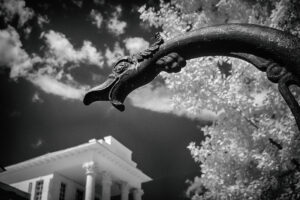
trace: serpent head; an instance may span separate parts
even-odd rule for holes
[[[93,88],[87,92],[85,96],[83,101],[85,105],[88,105],[95,101],[110,101],[114,107],[123,112],[125,108],[123,103],[128,94],[135,89],[148,83],[154,79],[164,68],[159,66],[167,65],[167,64],[171,65],[168,69],[174,68],[173,61],[177,59],[169,58],[164,58],[166,59],[157,63],[149,62],[154,55],[159,49],[161,44],[163,43],[163,39],[157,34],[155,43],[145,50],[141,52],[131,56],[124,57],[118,60],[114,66],[112,72],[108,77],[106,81],[100,85]]]
[[[128,94],[137,88],[147,84],[153,80],[161,71],[165,71],[169,73],[176,73],[180,71],[182,67],[186,66],[186,61],[177,53],[173,52],[166,55],[156,60],[156,62],[149,62],[149,60],[145,60],[144,62],[138,62],[137,56],[125,57],[117,61],[113,68],[113,70],[106,81],[100,85],[95,87],[88,91],[83,100],[85,105],[88,105],[95,101],[110,101],[114,107],[120,111],[124,111],[125,107],[123,103]]]
[[[121,87],[120,89],[121,83],[129,81],[130,83],[130,78],[134,76],[135,73],[136,75],[136,67],[137,63],[130,57],[122,57],[124,58],[119,59],[114,65],[112,72],[108,77],[106,81],[98,86],[95,87],[88,91],[85,96],[83,100],[84,104],[88,105],[96,101],[110,101],[114,107],[121,111],[125,110],[123,103],[124,100],[130,91],[123,90]]]

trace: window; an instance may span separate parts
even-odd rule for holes
[[[31,194],[32,190],[32,182],[30,182],[28,186],[28,193]]]
[[[39,180],[41,181],[37,181],[36,184],[35,191],[35,195],[34,200],[41,200],[42,198],[43,184],[43,180]]]
[[[84,192],[81,190],[77,189],[76,192],[76,200],[83,200]]]
[[[65,183],[61,183],[60,187],[59,200],[64,200],[65,198],[66,188],[66,184]]]

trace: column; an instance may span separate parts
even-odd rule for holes
[[[129,196],[129,190],[130,188],[127,182],[122,182],[121,185],[121,200],[128,200]]]
[[[103,172],[102,175],[102,189],[101,200],[110,200],[111,198],[111,187],[112,183],[111,176],[108,172]]]
[[[85,194],[85,200],[94,200],[95,196],[95,181],[96,175],[95,170],[95,166],[94,162],[88,162],[83,164],[83,167],[86,171],[86,177]]]
[[[144,193],[142,189],[137,189],[139,188],[133,190],[133,199],[136,200],[142,200],[142,196]]]

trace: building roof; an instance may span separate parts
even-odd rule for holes
[[[16,188],[1,182],[0,183],[0,193],[2,198],[3,196],[1,195],[4,195],[10,199],[29,199],[30,197],[29,193],[24,192]]]
[[[153,180],[137,168],[137,164],[131,159],[132,152],[126,147],[114,138],[112,136],[108,136],[103,139],[98,140],[94,139],[89,140],[89,142],[73,147],[57,151],[50,153],[6,167],[7,171],[0,173],[0,180],[8,184],[18,182],[39,176],[50,174],[56,172],[71,178],[80,183],[85,181],[84,169],[82,167],[83,163],[92,161],[96,163],[98,172],[106,171],[112,174],[113,178],[117,181],[125,181],[134,187],[140,187],[141,183]]]

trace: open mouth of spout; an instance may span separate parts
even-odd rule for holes
[[[112,75],[110,75],[106,81],[100,85],[95,87],[91,89],[86,93],[84,97],[83,102],[85,105],[89,105],[94,102],[97,101],[109,101],[111,100],[110,95],[112,89],[119,79],[116,77]]]
[[[110,75],[106,81],[100,85],[95,87],[91,89],[86,93],[84,97],[83,102],[85,105],[89,105],[94,102],[97,101],[110,101],[112,105],[120,111],[124,111],[125,109],[125,107],[122,102],[124,101],[120,100],[117,100],[119,99],[115,96],[113,91],[114,91],[116,85],[118,85],[119,78],[114,76],[115,75]]]

